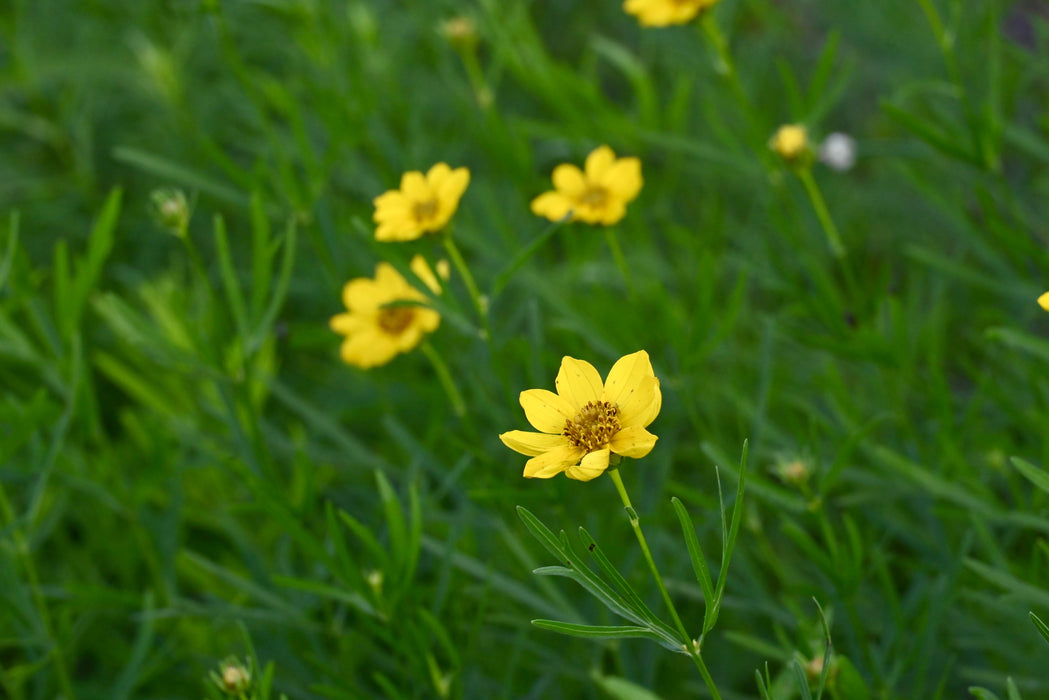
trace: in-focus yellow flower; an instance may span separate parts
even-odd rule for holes
[[[611,225],[622,219],[626,211],[626,205],[638,195],[643,184],[640,159],[633,157],[617,158],[610,147],[603,145],[591,152],[585,160],[585,172],[572,164],[561,164],[554,169],[552,179],[556,189],[539,195],[531,203],[531,212],[554,221],[559,221],[570,215],[572,219],[591,224]]]
[[[780,127],[769,141],[769,147],[786,161],[794,161],[809,151],[807,132],[804,126],[796,124],[788,124]]]
[[[407,172],[402,177],[400,189],[386,192],[373,200],[376,208],[373,219],[378,225],[375,235],[377,241],[408,241],[418,239],[425,233],[434,233],[444,228],[456,210],[460,199],[469,184],[470,174],[466,167],[452,169],[445,163],[441,162],[431,167],[425,175],[418,171]]]
[[[428,297],[408,283],[392,265],[382,262],[377,265],[375,278],[359,278],[351,280],[343,287],[343,300],[348,312],[335,315],[329,323],[333,331],[346,336],[340,351],[341,357],[346,363],[365,369],[386,364],[396,355],[413,349],[427,333],[434,331],[440,323],[440,314],[435,310],[424,305]],[[411,269],[435,294],[440,293],[440,285],[423,257],[416,254],[410,264]]]
[[[1039,297],[1037,301],[1038,303],[1044,310],[1049,311],[1049,292],[1046,292]]]
[[[624,10],[628,13],[636,16],[640,24],[647,26],[661,27],[676,24],[684,24],[695,18],[700,12],[709,8],[716,4],[718,0],[626,0],[623,4]]]
[[[540,432],[512,431],[499,435],[503,443],[517,452],[532,457],[525,465],[524,476],[528,478],[550,478],[562,472],[569,478],[588,481],[602,474],[609,466],[612,456],[639,458],[648,454],[658,438],[645,429],[657,416],[661,407],[661,391],[647,352],[642,350],[623,357],[615,363],[604,382],[594,367],[587,362],[565,356],[555,382],[557,393],[541,389],[525,390],[520,395],[520,403],[529,422]]]

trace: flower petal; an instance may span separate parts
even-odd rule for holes
[[[390,341],[388,336],[376,330],[360,332],[345,339],[340,348],[341,359],[348,364],[366,369],[386,364],[398,353],[396,346]]]
[[[635,157],[626,157],[618,160],[602,174],[601,183],[614,195],[625,204],[636,198],[642,187],[643,181],[641,174],[641,161]]]
[[[400,190],[406,197],[414,203],[422,201],[427,201],[433,198],[433,193],[425,176],[420,171],[409,171],[402,175]]]
[[[409,266],[412,272],[435,294],[441,294],[441,287],[435,275],[424,257],[417,254],[411,260]]]
[[[645,377],[655,377],[647,351],[642,350],[620,358],[615,364],[607,376],[604,387],[604,400],[617,405],[624,403],[641,385],[642,381]]]
[[[368,278],[355,278],[344,285],[342,297],[345,307],[352,312],[372,311],[389,301],[388,296],[383,288],[372,279]]]
[[[581,195],[587,189],[587,183],[586,178],[581,170],[576,166],[572,164],[560,164],[554,170],[552,176],[552,180],[555,187],[560,193],[572,199]]]
[[[335,332],[342,335],[349,335],[360,331],[374,324],[371,314],[349,313],[340,313],[331,318],[329,324],[330,328]]]
[[[531,202],[531,211],[535,214],[546,218],[552,221],[560,221],[570,214],[573,208],[573,202],[564,195],[556,191],[549,191],[538,196]]]
[[[587,157],[585,163],[585,169],[586,177],[592,181],[602,181],[605,172],[612,166],[615,161],[615,155],[611,148],[606,145],[602,145],[591,152]]]
[[[533,389],[520,392],[520,403],[530,424],[541,432],[559,434],[564,429],[566,421],[575,417],[575,409],[564,398],[550,391],[541,389]]]
[[[470,180],[470,171],[464,167],[457,168],[453,170],[449,169],[447,165],[440,163],[445,169],[439,179],[433,176],[435,165],[430,172],[430,182],[441,204],[454,212],[460,199],[467,188]]]
[[[659,382],[657,378],[652,377],[643,380],[640,387],[626,400],[618,404],[620,424],[623,428],[636,426],[647,427],[658,415],[661,409],[662,400]]]
[[[588,362],[565,356],[563,360],[555,382],[557,393],[571,404],[573,408],[573,417],[586,403],[599,400],[603,390],[602,380],[596,369]]]
[[[582,449],[567,444],[530,459],[526,463],[523,474],[527,478],[550,478],[562,472],[567,468],[577,463],[582,455]]]
[[[526,431],[514,430],[502,434],[498,437],[506,446],[515,451],[528,456],[536,456],[541,455],[568,444],[566,438],[561,435],[553,435]]]
[[[585,455],[578,465],[570,466],[565,470],[566,477],[582,481],[589,481],[599,476],[607,470],[609,464],[610,450],[606,449],[591,452]]]
[[[639,425],[620,430],[612,439],[609,444],[609,449],[616,454],[631,458],[640,458],[646,456],[654,446],[658,438]]]

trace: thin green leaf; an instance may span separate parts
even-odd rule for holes
[[[1043,491],[1049,493],[1049,473],[1018,457],[1013,457],[1009,460],[1017,470],[1037,487]]]
[[[532,624],[539,628],[571,636],[593,639],[609,639],[642,638],[651,640],[666,646],[665,641],[657,634],[651,630],[644,627],[626,626],[597,626],[577,624],[541,619],[532,620]],[[680,648],[680,642],[676,645]]]
[[[1044,639],[1049,643],[1049,628],[1033,611],[1028,613],[1033,624]]]
[[[682,502],[675,496],[671,500],[681,526],[697,580],[702,590],[706,607],[709,611],[714,601],[714,588],[710,573],[690,516]]]

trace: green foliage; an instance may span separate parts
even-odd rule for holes
[[[0,5],[0,697],[21,699],[222,697],[211,676],[225,659],[244,660],[260,698],[702,698],[708,687],[684,653],[679,626],[663,621],[664,603],[610,481],[522,480],[522,458],[498,443],[497,434],[523,425],[517,392],[552,385],[564,354],[603,366],[642,347],[650,353],[664,393],[653,452],[621,469],[667,591],[724,698],[1033,698],[1046,696],[1049,500],[1049,317],[1034,301],[1049,285],[1049,120],[1049,23],[1039,3],[941,0],[852,3],[723,0],[693,26],[642,29],[616,2],[254,0],[250,1],[16,0]],[[406,275],[412,254],[461,260],[476,287],[457,269],[434,302],[443,319],[426,352],[413,351],[367,373],[341,364],[329,318],[340,311],[342,285],[387,260]],[[612,232],[540,219],[528,210],[560,162],[578,163],[600,143],[642,160],[644,189]],[[446,247],[433,237],[397,246],[373,241],[373,198],[440,160],[472,171]],[[803,123],[815,150],[832,131],[855,137],[858,158],[851,170],[781,164],[766,145],[777,126]],[[154,192],[184,192],[185,220],[158,222]],[[469,19],[475,33],[454,38],[445,21]],[[735,501],[722,500],[720,478],[738,484]],[[558,562],[545,567],[530,532]],[[749,442],[745,480],[735,450]]]

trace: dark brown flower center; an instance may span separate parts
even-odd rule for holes
[[[581,205],[597,208],[603,207],[609,199],[609,193],[606,187],[595,185],[589,185],[579,198],[578,202]]]
[[[572,445],[584,449],[587,453],[606,448],[614,435],[620,431],[617,406],[603,401],[592,401],[583,406],[574,419],[567,420],[562,433]]]
[[[392,336],[399,336],[412,322],[415,315],[415,307],[411,306],[390,306],[379,309],[378,325],[384,332]]]
[[[430,220],[436,215],[438,208],[438,203],[436,199],[430,199],[430,200],[415,202],[412,210],[413,216],[417,222],[422,222]]]

